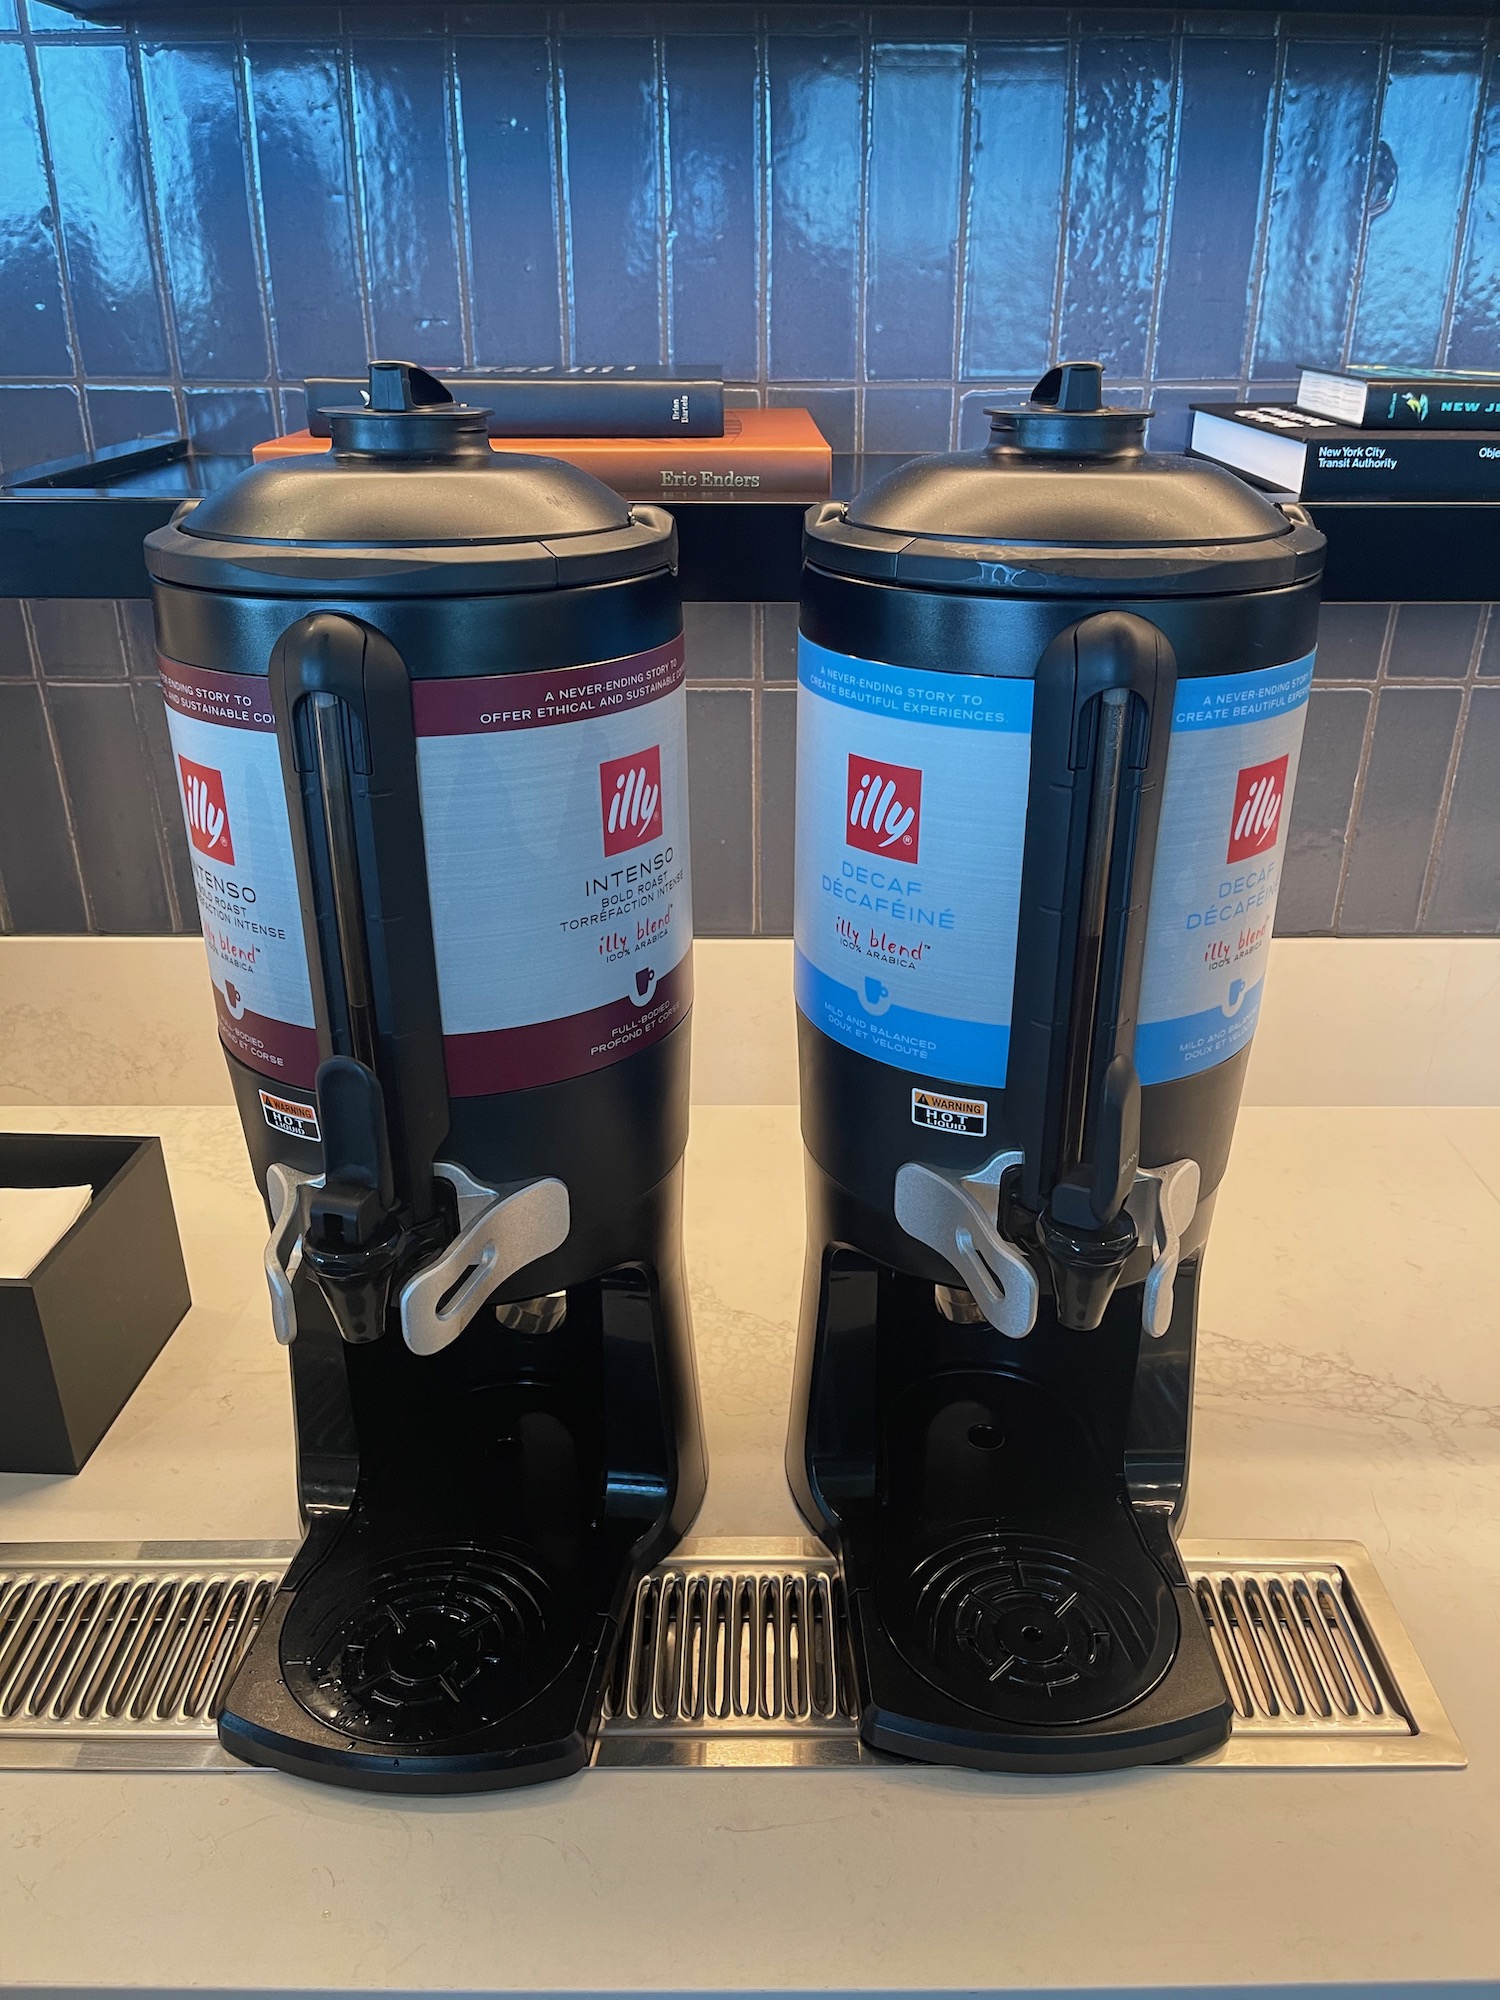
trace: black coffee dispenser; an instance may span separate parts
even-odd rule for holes
[[[681,1176],[687,1124],[691,974],[683,643],[673,520],[558,462],[493,452],[483,410],[456,405],[439,382],[406,364],[374,365],[367,406],[333,412],[329,455],[263,464],[149,538],[161,669],[222,1038],[255,1172],[274,1220],[265,1260],[278,1336],[290,1345],[305,1542],[228,1692],[219,1735],[239,1757],[334,1782],[393,1790],[480,1789],[563,1774],[587,1761],[616,1633],[637,1581],[692,1521],[707,1476],[681,1251]]]
[[[1305,518],[1206,463],[1143,452],[1145,412],[1105,407],[1097,364],[1052,371],[1021,410],[996,413],[986,450],[914,461],[847,505],[813,509],[806,528],[799,667],[796,974],[810,1235],[787,1467],[802,1512],[842,1558],[865,1739],[911,1757],[991,1768],[1090,1769],[1192,1756],[1226,1737],[1231,1709],[1173,1543],[1187,1467],[1197,1302],[1204,1245],[1227,1156],[1260,1001],[1312,661],[1324,541]]]

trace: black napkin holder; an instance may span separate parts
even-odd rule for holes
[[[82,1468],[188,1310],[192,1299],[159,1138],[0,1133],[0,1187],[93,1186],[93,1196],[81,1215],[25,1278],[0,1279],[0,1471],[73,1474]]]

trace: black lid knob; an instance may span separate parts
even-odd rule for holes
[[[393,458],[446,461],[472,458],[489,454],[487,408],[457,403],[444,383],[427,371],[407,361],[371,361],[365,403],[327,411],[335,456],[342,458]]]
[[[1063,363],[1051,370],[1035,385],[1030,398],[1032,404],[1050,406],[1065,412],[1098,412],[1103,404],[1103,365],[1097,362]]]
[[[1149,409],[1133,410],[1107,406],[1103,399],[1103,365],[1092,362],[1066,362],[1048,371],[1034,387],[1029,402],[1015,410],[991,410],[990,450],[1086,457],[1115,457],[1142,452]]]

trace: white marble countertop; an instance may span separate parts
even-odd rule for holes
[[[1272,1772],[1177,1769],[1051,1780],[922,1770],[589,1772],[558,1785],[481,1798],[393,1803],[258,1772],[181,1775],[0,1774],[0,1989],[306,1992],[1083,1989],[1472,1982],[1500,1990],[1500,1110],[1251,1110],[1244,1112],[1207,1265],[1189,1534],[1324,1538],[1365,1541],[1468,1752],[1467,1771]],[[259,1280],[261,1218],[230,1109],[0,1110],[8,1128],[163,1132],[196,1306],[80,1477],[0,1476],[0,1540],[284,1537],[296,1534],[288,1383]],[[696,1106],[689,1186],[689,1248],[713,1471],[700,1534],[797,1533],[780,1466],[801,1245],[801,1179],[793,1108]]]

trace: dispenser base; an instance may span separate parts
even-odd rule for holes
[[[912,1386],[888,1414],[884,1450],[887,1475],[882,1499],[844,1510],[840,1532],[864,1740],[902,1756],[985,1769],[1095,1770],[1196,1756],[1226,1740],[1231,1706],[1164,1522],[1137,1516],[1120,1481],[1112,1487],[1076,1415],[1039,1384],[998,1371],[954,1372]]]
[[[1170,1498],[1137,1507],[1126,1479],[1127,1422],[1142,1357],[1139,1288],[1117,1292],[1099,1329],[1083,1334],[1060,1326],[1047,1296],[1033,1334],[1008,1342],[982,1321],[955,1321],[941,1312],[932,1283],[852,1250],[841,1226],[858,1215],[831,1213],[835,1227],[811,1244],[787,1471],[804,1514],[839,1558],[848,1602],[850,1650],[862,1739],[874,1748],[911,1758],[991,1770],[1095,1770],[1189,1758],[1217,1748],[1229,1736],[1232,1704],[1171,1538]],[[1192,1312],[1192,1286],[1183,1286],[1182,1312]]]
[[[346,1384],[350,1435],[358,1440],[357,1474],[346,1506],[319,1511],[224,1699],[218,1725],[221,1744],[239,1758],[324,1782],[388,1793],[487,1791],[571,1774],[590,1761],[618,1631],[641,1579],[692,1523],[707,1479],[691,1360],[685,1281],[675,1245],[676,1177],[652,1198],[669,1216],[659,1259],[571,1286],[543,1321],[486,1306],[453,1344],[434,1355],[413,1356],[390,1329],[376,1342],[350,1346],[310,1323],[316,1302],[299,1298],[299,1338],[320,1341],[319,1394]]]

